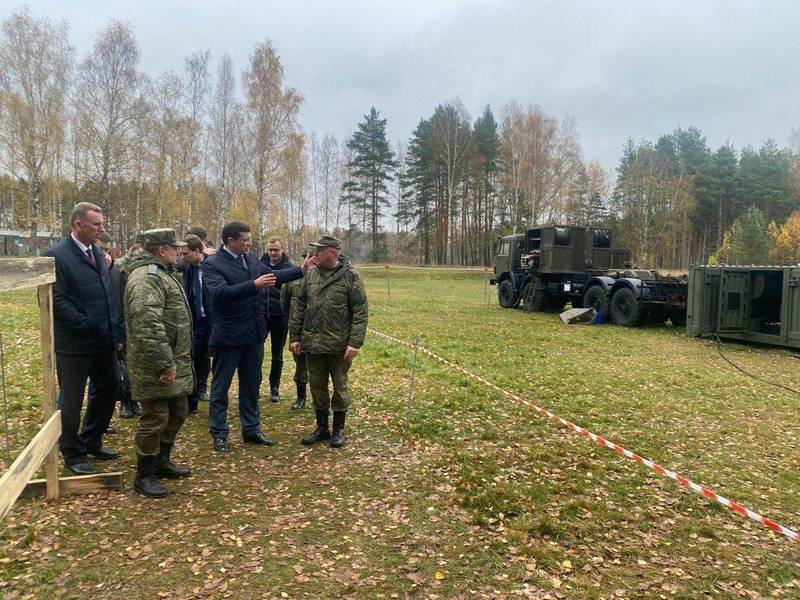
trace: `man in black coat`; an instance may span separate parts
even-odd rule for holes
[[[277,284],[267,289],[265,307],[265,319],[269,338],[271,342],[271,363],[269,375],[270,397],[271,402],[278,402],[280,398],[280,383],[283,364],[283,352],[288,332],[288,315],[284,314],[281,304],[281,285]],[[268,240],[267,251],[260,259],[264,265],[274,270],[281,270],[294,266],[284,252],[282,240],[277,237],[273,237]]]
[[[199,401],[208,401],[207,382],[211,367],[208,344],[210,332],[210,319],[208,302],[203,293],[203,275],[201,264],[206,256],[204,252],[204,246],[201,239],[196,234],[188,234],[183,241],[187,244],[181,247],[180,251],[185,267],[182,273],[184,288],[191,311],[193,331],[193,343],[192,348],[193,362],[196,379],[196,387],[194,393],[188,396],[188,406],[189,414],[197,413]]]
[[[108,426],[114,410],[118,378],[113,329],[118,317],[106,261],[93,243],[104,230],[103,210],[91,203],[81,202],[74,207],[71,217],[72,232],[66,238],[48,250],[45,255],[55,257],[56,279],[53,289],[54,335],[57,372],[60,390],[58,404],[62,417],[62,431],[59,441],[59,447],[67,468],[80,475],[97,473],[96,469],[87,462],[87,453],[101,460],[112,460],[118,457],[117,453],[102,449],[102,436]],[[88,377],[93,381],[96,393],[89,399],[82,429],[79,434],[83,398]]]
[[[210,352],[214,358],[209,411],[209,420],[214,450],[230,451],[227,440],[229,429],[227,421],[228,393],[234,372],[238,372],[239,386],[239,410],[243,441],[254,444],[273,445],[273,441],[260,432],[259,390],[262,378],[263,347],[267,332],[264,307],[266,288],[300,278],[313,261],[307,261],[301,266],[274,271],[260,262],[255,254],[250,252],[251,242],[250,227],[244,223],[232,222],[224,226],[221,236],[224,243],[217,252],[203,261],[202,267],[205,296],[210,301],[211,331],[209,339]]]

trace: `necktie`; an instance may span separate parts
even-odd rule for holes
[[[89,259],[90,263],[94,266],[96,266],[96,261],[91,247],[89,247],[86,251],[87,258]]]
[[[200,271],[201,270],[197,269],[194,279],[194,300],[196,317],[201,318],[205,317],[202,300],[202,288]]]
[[[237,258],[239,258],[240,264],[245,270],[248,270],[248,267],[247,267],[244,255],[241,255]]]

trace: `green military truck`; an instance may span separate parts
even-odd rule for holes
[[[604,321],[612,321],[620,325],[632,327],[648,322],[663,323],[669,320],[676,326],[684,326],[686,321],[687,284],[685,279],[660,274],[654,271],[631,268],[630,250],[613,247],[609,229],[575,226],[548,225],[529,229],[523,234],[516,234],[498,238],[495,247],[494,276],[489,283],[498,286],[498,303],[505,308],[512,308],[521,304],[528,312],[563,308],[568,302],[574,307],[591,307],[601,314]]]

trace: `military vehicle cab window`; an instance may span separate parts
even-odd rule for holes
[[[503,242],[502,242],[500,250],[499,255],[505,256],[509,254],[510,247],[510,243],[509,241],[505,241]]]

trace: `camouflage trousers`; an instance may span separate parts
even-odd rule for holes
[[[176,436],[187,417],[188,412],[187,395],[182,395],[168,398],[146,399],[139,400],[142,411],[135,436],[135,445],[138,456],[151,456],[160,454],[160,443],[174,444]]]
[[[315,410],[326,410],[332,406],[334,412],[346,412],[350,404],[347,381],[348,377],[348,372],[352,362],[339,354],[314,354],[306,353],[306,362],[311,392]],[[332,400],[329,392],[328,383],[329,378],[333,385],[333,393]]]
[[[306,362],[306,353],[301,353],[297,355],[292,354],[295,365],[294,382],[299,386],[303,386],[307,385],[309,381],[309,377]]]

